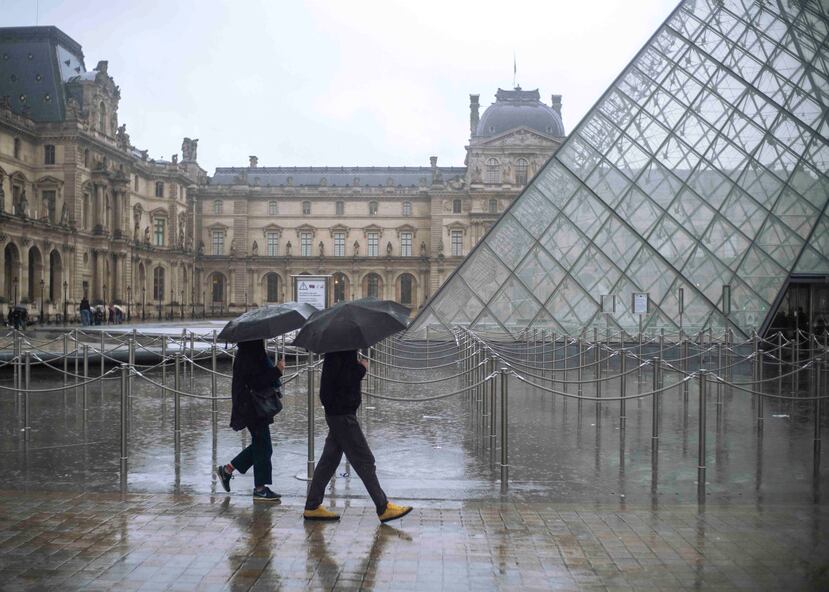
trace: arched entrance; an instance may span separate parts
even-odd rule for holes
[[[341,272],[337,272],[332,275],[331,282],[331,291],[330,300],[331,304],[335,304],[347,300],[349,292],[349,282],[347,276]]]
[[[28,282],[27,295],[30,302],[35,302],[41,295],[42,288],[40,283],[43,278],[43,259],[40,250],[34,246],[29,249]]]
[[[216,309],[223,313],[226,304],[227,278],[220,272],[212,272],[208,278],[208,286],[210,291],[211,309],[215,315]]]
[[[52,250],[50,254],[49,275],[48,296],[50,301],[55,305],[63,299],[61,294],[63,273],[62,264],[62,259],[60,253],[56,250]]]
[[[377,273],[368,273],[363,280],[363,295],[366,297],[371,297],[382,298],[383,290],[383,284],[382,279]]]
[[[8,243],[4,250],[4,278],[5,296],[11,304],[17,303],[19,297],[20,265],[20,254],[17,246],[13,243]]]

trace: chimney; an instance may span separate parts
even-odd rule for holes
[[[250,155],[252,156],[249,156],[249,164],[250,168],[257,168],[258,164],[258,157],[254,155]]]
[[[473,137],[476,135],[476,132],[479,121],[479,95],[474,94],[470,94],[470,136]]]
[[[560,116],[561,114],[562,95],[553,94],[551,97],[551,106]]]

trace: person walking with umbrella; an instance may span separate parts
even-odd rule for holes
[[[275,501],[281,497],[266,486],[272,483],[272,444],[269,426],[273,423],[273,418],[281,409],[280,381],[285,365],[283,356],[274,366],[267,354],[263,340],[298,329],[316,309],[308,304],[286,303],[278,305],[256,309],[230,321],[219,334],[219,339],[238,343],[237,355],[233,365],[232,382],[232,407],[230,425],[236,431],[248,428],[252,442],[227,464],[216,467],[215,471],[225,491],[230,493],[230,481],[237,470],[243,474],[252,466],[254,470],[254,501]]]
[[[362,481],[373,501],[380,521],[385,522],[404,517],[413,507],[399,505],[389,501],[379,482],[376,473],[375,459],[357,419],[356,413],[361,404],[361,382],[367,371],[367,361],[358,358],[357,348],[369,346],[406,327],[409,310],[394,303],[373,298],[341,303],[313,315],[300,332],[293,343],[310,350],[325,354],[320,383],[320,399],[325,410],[325,417],[329,430],[320,459],[316,466],[308,492],[303,516],[305,520],[332,521],[341,517],[322,506],[326,486],[333,476],[344,454]]]
[[[262,416],[257,410],[254,393],[277,388],[284,369],[284,359],[280,359],[275,367],[270,361],[264,347],[264,343],[262,339],[240,342],[233,366],[232,379],[232,405],[230,425],[236,432],[247,428],[251,435],[251,443],[238,454],[228,463],[217,467],[216,472],[226,492],[230,492],[230,480],[236,470],[243,474],[252,466],[254,471],[253,501],[277,501],[281,496],[266,487],[272,483],[272,467],[271,458],[273,450],[269,426],[273,423],[273,417]]]

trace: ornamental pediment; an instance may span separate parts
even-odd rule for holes
[[[460,230],[465,234],[467,229],[467,225],[457,221],[451,223],[446,226],[447,230],[447,234],[451,234],[452,230]]]
[[[396,227],[397,237],[400,238],[401,234],[405,232],[411,233],[413,238],[416,235],[417,229],[413,226],[409,224],[404,224]]]
[[[169,212],[165,208],[161,207],[157,207],[149,212],[151,218],[163,217],[165,218],[169,216]]]
[[[229,228],[227,225],[217,222],[207,227],[209,231],[221,231],[226,233]]]
[[[41,186],[59,186],[64,184],[63,180],[62,180],[50,175],[46,175],[38,179],[34,184],[40,187]]]
[[[299,225],[295,230],[298,238],[303,232],[309,232],[313,235],[315,235],[317,228],[311,225],[307,224]]]
[[[552,136],[549,136],[525,127],[512,129],[477,143],[478,146],[517,146],[530,145],[540,143],[549,144],[558,140]]]
[[[345,233],[347,236],[350,231],[350,228],[341,224],[337,224],[329,228],[330,235],[333,239],[335,233]]]
[[[363,228],[364,237],[368,238],[367,237],[369,233],[377,233],[382,235],[383,228],[375,224],[371,224]]]
[[[281,236],[283,229],[282,227],[276,224],[269,224],[263,228],[263,237],[267,237],[267,234],[275,232],[277,235]]]

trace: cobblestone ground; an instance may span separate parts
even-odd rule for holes
[[[0,492],[0,587],[4,590],[571,590],[800,590],[829,588],[829,546],[827,542],[829,508],[822,506],[721,506],[699,509],[695,504],[654,507],[597,506],[548,503],[448,502],[420,503],[414,512],[395,524],[380,525],[370,506],[352,500],[340,507],[342,522],[303,524],[301,500],[293,497],[274,505],[253,504],[247,496],[179,497],[165,494],[38,493]]]

